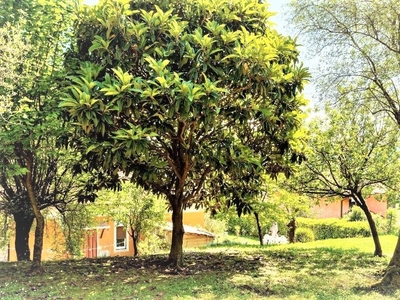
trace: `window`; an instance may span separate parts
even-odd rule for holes
[[[128,242],[127,236],[127,232],[123,225],[116,225],[115,230],[115,249],[118,250],[126,250],[128,249],[128,245],[127,240]]]

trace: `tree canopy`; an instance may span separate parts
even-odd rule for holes
[[[77,123],[86,139],[84,146],[88,167],[101,170],[117,180],[118,171],[122,170],[141,186],[166,196],[172,208],[174,224],[170,260],[179,265],[182,261],[182,243],[183,239],[182,210],[185,206],[206,204],[211,197],[230,199],[244,208],[244,199],[257,191],[257,186],[262,174],[291,173],[289,163],[298,160],[301,155],[297,142],[297,134],[303,114],[301,109],[305,102],[300,93],[309,74],[299,62],[295,40],[278,34],[271,26],[268,5],[255,0],[237,1],[115,1],[107,0],[92,8],[84,7],[75,26],[77,41],[69,53],[71,70],[71,88],[60,106],[68,109],[73,122]]]

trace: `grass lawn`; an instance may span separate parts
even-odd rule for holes
[[[216,299],[344,299],[400,299],[400,291],[388,291],[382,295],[365,287],[379,280],[393,252],[397,240],[396,236],[381,236],[381,242],[386,257],[380,258],[374,257],[372,238],[363,238],[317,241],[312,243],[260,247],[255,240],[233,237],[220,244],[187,252],[185,258],[186,264],[184,269],[178,272],[163,265],[166,255],[156,255],[136,258],[128,257],[90,259],[71,261],[44,262],[46,273],[41,276],[30,276],[26,273],[30,266],[30,263],[0,263],[0,299]]]

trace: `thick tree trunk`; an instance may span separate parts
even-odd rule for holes
[[[383,290],[387,290],[389,288],[400,289],[400,233],[399,235],[393,256],[385,272],[384,276],[381,281],[371,287],[375,288]]]
[[[259,217],[257,212],[254,212],[254,214],[256,221],[258,233],[260,244],[262,247],[263,245],[263,237],[261,228],[259,220]]]
[[[17,260],[20,261],[30,261],[29,235],[30,231],[34,218],[31,212],[27,212],[21,211],[13,214],[16,228],[15,233],[15,245]]]
[[[172,233],[172,241],[168,261],[170,264],[176,267],[179,267],[183,265],[183,239],[184,235],[183,218],[183,211],[182,207],[173,208],[172,217],[173,228]]]
[[[31,272],[34,273],[43,273],[43,269],[41,264],[42,258],[43,243],[44,227],[44,218],[42,214],[38,210],[39,214],[35,217],[36,219],[35,239],[33,257],[31,268]]]
[[[362,198],[363,203],[360,206],[364,212],[367,218],[368,223],[370,227],[371,235],[372,235],[375,247],[374,255],[377,256],[382,257],[383,254],[377,230],[376,225],[373,219],[368,207],[363,199]]]
[[[33,158],[32,153],[28,152],[26,156],[26,160],[27,172],[25,180],[25,185],[36,221],[35,237],[33,257],[31,268],[31,273],[43,273],[43,269],[41,264],[42,256],[43,243],[44,227],[44,218],[40,211],[34,191],[33,184],[32,173],[33,175]]]

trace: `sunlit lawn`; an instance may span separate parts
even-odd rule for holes
[[[257,240],[234,237],[230,237],[221,245],[213,246],[186,253],[186,268],[181,272],[174,272],[157,264],[161,258],[157,256],[151,256],[138,259],[123,258],[54,262],[45,262],[46,273],[42,276],[27,276],[26,271],[30,268],[28,263],[0,263],[0,299],[267,299],[400,299],[400,293],[389,292],[383,295],[365,288],[380,278],[393,252],[397,240],[396,236],[381,236],[381,242],[386,257],[381,258],[373,257],[373,245],[372,238],[361,238],[319,241],[311,243],[260,247]]]

